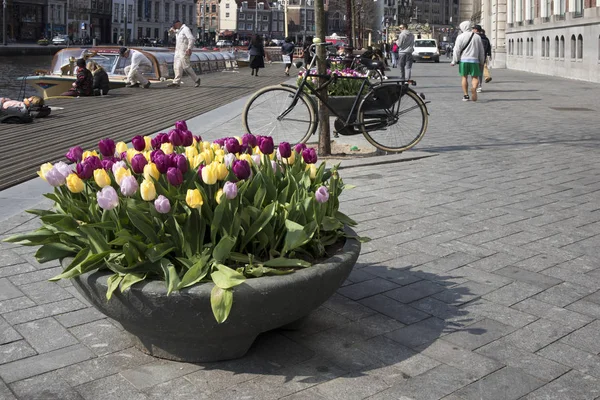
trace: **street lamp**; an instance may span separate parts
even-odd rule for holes
[[[308,19],[307,8],[309,2],[312,7],[312,1],[308,0],[305,0],[304,9],[304,25],[303,44],[306,40],[307,28],[307,20]]]
[[[202,13],[201,12],[202,22],[202,42],[203,46],[205,44],[206,26],[206,0],[203,0]]]

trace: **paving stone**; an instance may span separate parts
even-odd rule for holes
[[[550,399],[571,400],[588,400],[596,399],[600,394],[600,380],[576,371],[571,371],[524,397],[525,400],[546,400]]]
[[[546,254],[541,254],[522,260],[515,263],[514,266],[533,272],[539,272],[546,269],[556,265],[564,261],[568,261],[566,259]]]
[[[177,378],[172,380],[162,383],[145,390],[143,392],[149,400],[188,400],[192,398],[195,400],[210,400],[210,394],[200,391],[199,388],[183,378]]]
[[[23,293],[16,287],[6,278],[0,278],[0,301],[11,299],[23,296]]]
[[[364,268],[364,270],[370,273],[379,277],[400,285],[408,285],[412,283],[420,281],[422,278],[418,277],[410,272],[408,267],[397,268],[389,265],[390,264],[373,264],[375,265],[370,265]]]
[[[28,272],[35,271],[34,267],[27,263],[23,263],[19,264],[15,264],[8,266],[3,266],[5,264],[0,264],[2,267],[0,267],[0,278],[11,277],[9,276],[17,275]]]
[[[465,311],[470,315],[472,314],[478,316],[492,319],[504,324],[519,328],[529,324],[539,318],[538,317],[525,313],[482,299],[479,299],[459,307],[461,310]]]
[[[364,268],[358,269],[354,268],[350,274],[348,278],[349,282],[356,283],[370,280],[375,278],[376,276],[365,271]]]
[[[496,274],[504,276],[519,281],[527,283],[543,288],[549,288],[555,285],[562,283],[562,280],[538,273],[533,272],[512,266],[510,266],[495,271]]]
[[[432,342],[440,337],[448,330],[450,330],[447,323],[439,318],[432,317],[415,323],[386,334],[384,336],[391,339],[400,344],[414,349],[424,344]]]
[[[470,399],[503,400],[516,400],[545,384],[544,381],[524,373],[520,370],[510,367],[506,367],[494,372],[480,380],[465,387],[457,391],[455,394],[467,400]]]
[[[90,307],[91,308],[87,308],[66,313],[55,316],[54,318],[59,322],[66,328],[70,328],[74,326],[80,325],[106,318],[106,316],[95,309]]]
[[[126,379],[129,383],[139,390],[144,390],[160,383],[166,382],[172,379],[184,376],[199,370],[201,366],[195,364],[178,362],[163,360],[152,362],[121,371],[120,375]]]
[[[91,382],[85,383],[75,388],[85,400],[96,400],[100,399],[105,400],[120,400],[124,399],[131,400],[145,400],[149,398],[142,392],[138,390],[129,382],[123,376],[116,374]]]
[[[25,296],[15,298],[7,300],[0,301],[0,314],[3,314],[18,310],[35,306],[35,303]]]
[[[572,303],[594,292],[595,290],[568,282],[564,282],[562,283],[547,289],[533,297],[534,299],[558,306],[563,307]]]
[[[22,338],[20,334],[12,327],[0,316],[0,345],[3,344],[12,342],[18,340]]]
[[[25,358],[32,356],[36,354],[35,350],[24,340],[18,340],[4,345],[0,345],[0,364],[4,364],[13,361]]]
[[[125,332],[118,329],[106,319],[95,321],[86,324],[73,327],[69,331],[79,340],[86,345],[96,354],[100,356],[125,349],[131,346],[132,342],[130,336]]]
[[[10,383],[44,373],[83,361],[94,357],[94,354],[85,346],[78,344],[73,346],[15,361],[0,365],[0,376],[5,382]]]
[[[532,285],[528,283],[516,281],[510,284],[483,295],[483,299],[502,305],[510,306],[534,295],[542,291],[543,289],[537,286]]]
[[[387,292],[386,291],[385,295],[403,303],[410,303],[414,301],[442,291],[446,288],[445,287],[426,280],[422,280]]]
[[[82,400],[83,398],[75,389],[69,386],[55,371],[51,372],[15,382],[10,385],[15,394],[22,399],[37,399],[41,400],[46,399],[75,400]]]
[[[390,386],[384,380],[370,374],[366,374],[362,372],[355,372],[329,381],[321,384],[315,387],[316,392],[326,398],[332,400],[360,400],[386,389]]]
[[[77,344],[78,340],[74,337],[53,318],[46,318],[14,326],[18,331],[37,352],[41,354],[61,348]]]
[[[528,325],[506,336],[503,340],[531,352],[535,352],[553,342],[567,335],[574,330],[559,323],[553,322],[543,318],[541,318]]]
[[[519,369],[530,375],[546,381],[551,381],[567,372],[570,368],[544,357],[539,356],[500,340],[493,342],[478,349],[475,352],[497,360],[502,363],[514,368]]]
[[[565,307],[572,311],[592,317],[600,320],[600,304],[595,303],[584,300],[579,300]]]
[[[555,361],[577,370],[582,373],[590,375],[600,379],[600,356],[593,354],[584,351],[560,342],[555,342],[537,352],[538,355]]]
[[[452,247],[455,251],[453,253],[435,260],[431,261],[416,268],[414,270],[437,273],[442,273],[464,266],[480,258],[462,251],[458,248]]]
[[[451,343],[447,342],[443,339],[438,339],[432,343],[423,345],[419,348],[423,354],[443,363],[460,369],[468,373],[470,377],[480,378],[491,373],[501,368],[505,365],[493,359],[468,350]]]
[[[347,286],[340,289],[336,292],[353,300],[358,300],[394,289],[400,287],[398,285],[386,280],[380,278],[376,278],[371,280],[366,281]]]
[[[67,299],[72,297],[70,293],[59,287],[55,283],[46,281],[37,282],[20,286],[19,289],[32,300],[37,304],[44,304]]]
[[[315,389],[319,386],[315,386],[292,394],[281,398],[283,400],[328,400],[319,394]]]
[[[404,324],[411,324],[429,317],[430,315],[407,305],[403,304],[384,295],[378,295],[361,300],[360,303],[370,308],[396,320]]]
[[[87,307],[76,299],[67,299],[56,302],[14,311],[3,314],[3,316],[9,323],[14,325],[48,317],[84,308]]]
[[[485,345],[513,332],[516,328],[502,324],[494,320],[488,319],[484,319],[462,329],[444,336],[444,340],[469,350],[473,350]]]
[[[375,311],[357,302],[336,293],[331,297],[324,303],[324,307],[325,307],[351,320],[357,320],[373,314],[375,313]]]
[[[561,263],[561,265],[552,267],[542,271],[541,273],[559,279],[563,280],[570,283],[588,288],[592,292],[600,289],[600,277],[596,277],[593,273],[579,273],[570,269],[571,268],[563,267]]]
[[[45,281],[53,277],[62,273],[62,267],[56,267],[25,273],[18,275],[12,276],[8,279],[15,285],[19,286],[32,283],[34,282]]]
[[[561,342],[594,354],[600,354],[600,320],[596,320],[561,339]]]
[[[472,281],[497,287],[501,287],[513,282],[513,280],[508,278],[484,271],[479,270],[468,266],[463,266],[465,267],[458,268],[450,272],[449,276],[464,278],[464,282],[457,282],[459,283],[463,283],[467,281]]]
[[[558,323],[572,329],[577,329],[591,322],[592,318],[583,314],[558,307],[530,298],[513,305],[512,308]]]

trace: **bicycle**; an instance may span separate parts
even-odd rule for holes
[[[425,134],[428,123],[428,112],[424,95],[418,94],[408,86],[417,82],[406,80],[385,80],[371,85],[368,77],[339,77],[335,75],[319,75],[311,70],[317,58],[314,54],[312,60],[299,86],[284,84],[265,87],[256,92],[247,102],[242,113],[243,124],[247,133],[273,137],[274,142],[306,143],[317,130],[317,108],[316,101],[305,93],[305,89],[323,102],[333,116],[337,117],[334,124],[336,131],[342,135],[353,135],[362,134],[374,146],[382,150],[392,152],[401,152],[409,149],[417,144]],[[344,115],[333,108],[330,100],[325,102],[318,92],[338,79],[362,79],[361,87],[354,99],[351,109]],[[309,82],[309,77],[318,77],[328,79],[323,85],[316,87]],[[372,61],[366,65],[371,70],[381,68],[381,61]],[[311,45],[312,54],[316,45]]]

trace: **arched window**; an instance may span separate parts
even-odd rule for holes
[[[572,35],[571,38],[571,44],[570,48],[571,52],[571,59],[573,59],[573,61],[576,57],[576,48],[577,44],[576,43],[576,39],[575,35]]]
[[[559,58],[564,59],[565,55],[565,40],[564,36],[561,35],[560,40],[560,51]]]
[[[550,58],[550,39],[547,35],[546,40],[546,57]]]
[[[531,39],[527,38],[526,43],[526,56],[527,56],[531,55],[529,53],[530,40]]]
[[[523,48],[523,40],[521,37],[520,42],[520,55],[522,56],[524,55]]]
[[[512,55],[512,39],[509,39],[508,44],[508,54],[511,55]],[[600,45],[600,37],[599,39],[599,47]]]
[[[577,39],[577,59],[582,59],[583,51],[583,36],[580,34]]]
[[[559,38],[557,35],[555,38],[555,57],[558,58],[559,58],[560,54],[560,49]]]
[[[534,55],[534,40],[532,37],[530,40],[530,56],[533,57]]]
[[[541,56],[543,59],[546,55],[545,47],[546,45],[546,41],[545,37],[542,37],[541,50]]]

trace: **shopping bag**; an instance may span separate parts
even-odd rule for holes
[[[290,55],[282,55],[282,60],[284,64],[288,64],[291,63],[291,59]]]

